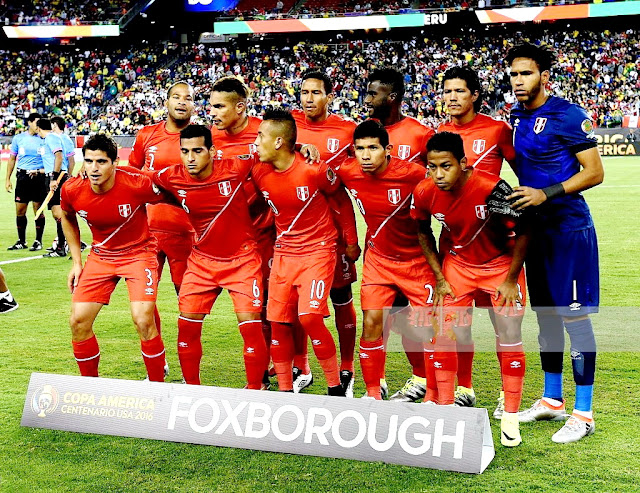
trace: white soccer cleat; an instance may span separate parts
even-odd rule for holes
[[[461,386],[458,386],[454,394],[454,403],[459,407],[474,407],[476,403],[476,398],[475,393],[473,388],[469,388]]]
[[[424,399],[426,392],[426,385],[419,381],[418,380],[419,377],[412,375],[401,389],[392,395],[389,399],[390,401],[403,402],[416,402]]]
[[[299,368],[293,367],[293,393],[299,393],[306,388],[310,386],[313,382],[313,376],[311,372],[307,374],[303,374]]]
[[[563,427],[552,436],[552,441],[556,443],[560,443],[564,444],[578,441],[584,437],[593,434],[595,431],[595,421],[575,414],[573,414],[566,422]]]
[[[566,414],[564,400],[560,406],[554,406],[543,399],[539,399],[528,409],[518,413],[520,423],[527,422],[532,422],[545,420],[556,421],[561,421],[567,419],[568,415]]]
[[[504,410],[505,399],[504,398],[504,391],[501,391],[499,396],[497,400],[497,405],[493,413],[493,417],[498,420],[500,420],[503,414]]]
[[[514,447],[519,445],[523,442],[520,434],[519,425],[518,413],[503,412],[501,419],[501,444],[506,447]]]

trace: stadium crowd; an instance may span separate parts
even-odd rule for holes
[[[483,112],[505,119],[514,101],[503,60],[504,50],[514,39],[494,39],[472,34],[465,39],[446,38],[439,40],[415,37],[406,41],[388,41],[336,40],[335,45],[301,42],[291,47],[263,45],[243,51],[233,46],[191,45],[181,50],[167,45],[148,46],[132,52],[119,51],[109,54],[97,51],[0,52],[0,58],[5,68],[0,75],[0,135],[12,135],[23,127],[22,117],[32,111],[68,116],[72,133],[85,134],[98,131],[107,131],[113,134],[133,134],[144,125],[161,120],[165,116],[157,103],[165,96],[166,86],[177,80],[188,80],[194,85],[200,104],[196,121],[206,121],[206,97],[213,82],[224,74],[242,76],[253,92],[249,113],[257,116],[268,106],[295,107],[302,73],[309,68],[323,68],[335,82],[336,97],[332,109],[357,121],[361,119],[366,88],[366,76],[373,68],[391,64],[404,73],[407,90],[403,110],[435,128],[445,115],[440,95],[442,77],[447,67],[467,63],[479,72],[485,96]],[[624,115],[637,115],[640,110],[640,56],[640,37],[638,31],[604,32],[575,31],[548,33],[545,38],[559,54],[558,75],[553,81],[553,92],[571,98],[585,108],[599,126],[620,127]]]
[[[85,22],[99,23],[104,22],[115,22],[125,13],[133,2],[129,0],[88,0],[80,1],[58,0],[10,0],[0,0],[0,18],[5,25],[50,24],[59,24],[76,25]]]

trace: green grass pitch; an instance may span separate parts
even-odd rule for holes
[[[504,449],[499,443],[499,425],[492,419],[496,458],[481,476],[466,475],[384,464],[278,454],[146,440],[22,428],[19,424],[30,373],[35,371],[78,375],[77,367],[72,356],[68,323],[70,296],[66,288],[66,276],[71,262],[65,258],[39,259],[0,265],[21,308],[0,318],[0,491],[371,491],[600,491],[636,491],[640,480],[640,461],[636,438],[640,433],[640,336],[636,333],[640,319],[640,277],[638,236],[640,211],[640,158],[607,158],[605,183],[585,194],[592,210],[599,235],[601,258],[601,288],[602,312],[593,318],[600,350],[594,404],[597,432],[579,443],[562,446],[550,442],[558,423],[539,423],[522,426],[523,445],[515,449]],[[143,379],[145,373],[134,328],[130,319],[123,282],[112,296],[112,304],[102,310],[95,327],[101,346],[101,375],[114,378]],[[205,385],[241,387],[244,383],[241,355],[242,346],[228,295],[222,296],[204,325],[202,377]],[[478,347],[474,374],[479,406],[493,410],[500,384],[491,333],[484,315],[478,312],[475,334]],[[175,348],[177,305],[167,274],[161,284],[159,299],[172,382],[181,380]],[[528,314],[523,329],[528,359],[523,408],[537,398],[542,388],[542,374],[537,353],[535,318]],[[34,256],[33,252],[9,252],[5,249],[16,241],[13,195],[0,194],[0,262]],[[404,354],[397,352],[389,354],[387,376],[391,392],[397,390],[411,373]],[[568,356],[564,371],[569,409],[573,403],[573,386]],[[326,387],[320,371],[312,356],[312,367],[317,379],[310,392],[325,393]],[[49,215],[45,235],[45,247],[50,244],[56,232]],[[29,213],[28,242],[34,240],[33,210]],[[356,396],[364,392],[361,380],[357,379]]]

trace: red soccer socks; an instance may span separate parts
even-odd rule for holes
[[[82,376],[87,376],[98,377],[98,369],[100,354],[98,343],[95,334],[92,337],[84,341],[77,342],[72,341],[73,350],[75,358]]]
[[[203,320],[198,320],[190,319],[180,316],[178,319],[178,355],[184,380],[188,384],[200,385],[200,363],[202,356],[202,348],[201,337]]]
[[[152,339],[145,341],[141,340],[141,351],[150,381],[163,382],[164,378],[165,352],[165,348],[161,336],[158,335]]]

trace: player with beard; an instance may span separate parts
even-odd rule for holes
[[[403,75],[393,68],[383,68],[374,70],[369,74],[367,90],[364,104],[370,118],[375,118],[383,124],[389,135],[389,141],[392,146],[391,155],[400,159],[421,164],[426,167],[427,163],[426,143],[434,135],[434,131],[414,118],[403,114],[401,108],[405,91],[404,79]],[[417,401],[424,398],[426,390],[426,374],[423,355],[423,344],[403,335],[402,340],[406,355],[412,367],[412,375],[407,381],[404,387],[390,397],[391,400],[406,401]],[[400,314],[395,314],[393,309],[387,319],[387,324],[393,324],[398,327],[404,324],[404,317]],[[401,293],[394,302],[394,309],[401,310],[408,306],[408,301]],[[383,378],[382,387],[383,394],[386,394],[386,382]]]

